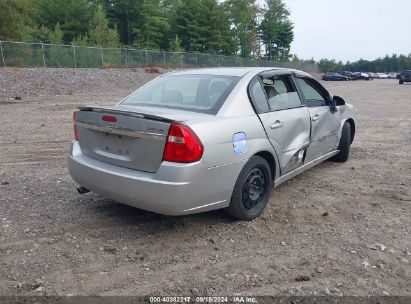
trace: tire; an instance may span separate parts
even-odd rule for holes
[[[342,132],[338,149],[340,152],[331,158],[332,161],[339,162],[345,162],[348,160],[349,156],[351,141],[351,127],[349,123],[345,122],[342,129]]]
[[[239,220],[250,221],[258,217],[263,211],[269,199],[272,188],[272,180],[270,167],[266,160],[259,156],[252,156],[241,171],[234,187],[229,207],[224,210],[234,218]]]
[[[402,85],[403,83],[402,79],[401,81],[400,79],[399,84]]]

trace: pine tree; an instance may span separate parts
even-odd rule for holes
[[[166,34],[169,30],[170,26],[167,21],[165,14],[161,6],[159,0],[144,0],[140,10],[141,18],[141,25],[138,31],[139,35],[140,45],[145,48],[158,49],[164,46],[164,38]]]
[[[229,15],[229,19],[234,31],[237,44],[239,47],[241,57],[249,57],[256,48],[255,44],[256,42],[255,36],[256,18],[256,11],[257,9],[255,0],[227,0],[224,2],[224,6]]]
[[[131,45],[136,44],[136,42],[139,38],[141,25],[142,21],[141,14],[142,4],[142,0],[103,0],[104,6],[107,12],[107,16],[110,21],[117,26],[119,32],[119,36],[121,43],[127,45]]]
[[[108,23],[105,12],[102,5],[98,5],[92,23],[89,33],[89,38],[90,42],[94,45],[103,47],[116,48],[120,46],[119,37],[116,28],[113,29],[109,28]]]
[[[179,1],[168,2],[167,8],[170,12],[171,33],[171,37],[178,36],[181,40],[181,45],[186,51],[231,54],[235,53],[237,48],[227,15],[224,11],[224,7],[215,0],[181,0]]]
[[[181,39],[176,35],[175,34],[175,38],[172,42],[171,40],[170,46],[170,50],[174,52],[182,52],[183,50],[182,46],[181,45]]]
[[[29,3],[25,0],[0,0],[0,39],[5,40],[25,40],[25,39],[33,24],[31,19],[29,15]]]
[[[33,6],[35,19],[40,26],[44,26],[49,29],[52,29],[59,22],[63,35],[63,39],[65,43],[70,43],[74,38],[80,34],[84,35],[87,31],[90,23],[93,8],[90,4],[88,0],[33,0]]]
[[[267,0],[267,9],[264,14],[263,19],[260,25],[261,36],[266,50],[266,56],[269,60],[286,61],[289,59],[290,47],[294,37],[293,32],[293,26],[289,18],[289,12],[282,0]]]
[[[56,67],[70,66],[72,62],[72,57],[65,52],[61,52],[62,49],[59,45],[63,43],[63,33],[61,30],[60,25],[61,24],[57,23],[53,31],[49,31],[48,37],[49,43],[54,44],[46,49],[49,51],[45,53],[48,60],[48,65]]]
[[[48,39],[51,44],[62,44],[63,42],[63,33],[61,30],[60,25],[61,24],[57,23],[54,29],[54,30],[49,32]]]
[[[173,14],[171,27],[173,30],[173,36],[176,35],[181,39],[181,44],[183,48],[187,51],[191,52],[196,51],[202,51],[203,47],[202,41],[200,41],[201,37],[201,30],[199,21],[200,17],[200,10],[201,0],[182,0],[174,3],[174,5],[171,14]]]
[[[211,53],[219,53],[229,55],[233,54],[237,51],[237,47],[235,43],[234,36],[230,29],[230,25],[227,14],[224,12],[224,8],[215,0],[203,0],[201,8],[202,12],[200,21],[201,21],[202,36],[204,37],[204,51]]]

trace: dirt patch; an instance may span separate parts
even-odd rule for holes
[[[69,85],[60,88],[66,95],[57,96],[50,83],[71,84],[71,76],[60,82],[60,70],[15,70],[8,72],[0,69],[2,88],[8,97],[36,86],[40,74],[50,77],[38,91],[25,95],[22,101],[0,103],[0,269],[0,295],[171,295],[219,295],[223,294],[284,295],[410,295],[411,263],[410,225],[411,181],[411,137],[410,85],[399,86],[394,80],[377,80],[365,82],[324,83],[332,92],[353,103],[359,110],[359,124],[350,160],[343,164],[325,162],[275,189],[269,204],[261,218],[252,222],[234,222],[221,211],[174,218],[146,212],[117,203],[95,194],[80,195],[75,192],[76,185],[68,175],[65,157],[72,134],[71,115],[76,106],[87,104],[114,104],[137,86],[156,76],[142,71],[110,70],[66,71],[79,79],[68,94]]]

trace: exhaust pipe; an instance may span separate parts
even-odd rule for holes
[[[81,186],[77,188],[77,192],[80,194],[85,194],[90,192],[91,191],[86,188],[82,186]]]

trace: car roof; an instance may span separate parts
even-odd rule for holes
[[[212,68],[194,69],[184,70],[172,72],[173,75],[206,75],[227,76],[242,77],[249,73],[258,74],[262,72],[268,71],[272,71],[281,70],[289,72],[296,72],[306,74],[305,72],[300,71],[291,69],[276,67],[233,67],[229,68]]]

